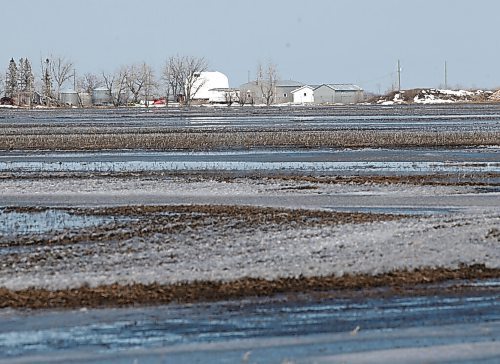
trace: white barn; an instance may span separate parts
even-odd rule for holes
[[[310,103],[314,103],[314,91],[313,87],[306,85],[303,86],[292,91],[291,92],[293,99],[293,103],[299,104]]]
[[[225,92],[219,90],[229,88],[229,82],[227,76],[220,72],[201,72],[199,75],[192,88],[192,92],[197,90],[192,99],[202,101],[200,100],[204,100],[214,102],[223,102],[225,99]]]

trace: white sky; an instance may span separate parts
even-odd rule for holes
[[[159,71],[168,56],[178,54],[206,57],[212,70],[218,70],[228,75],[232,87],[247,81],[248,71],[253,78],[258,62],[271,60],[278,65],[280,77],[313,84],[350,82],[356,83],[370,91],[386,91],[396,80],[397,59],[402,63],[402,88],[437,87],[444,83],[444,61],[448,61],[448,79],[450,86],[466,88],[500,88],[500,44],[499,29],[500,0],[423,0],[417,1],[395,0],[302,0],[239,0],[187,1],[153,0],[146,1],[128,0],[37,0],[4,1],[1,6],[3,40],[0,46],[0,70],[6,70],[10,58],[29,57],[37,71],[41,58],[50,54],[61,55],[73,60],[78,74],[89,72],[113,71],[122,65],[145,61]]]

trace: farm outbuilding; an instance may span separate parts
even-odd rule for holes
[[[92,105],[92,95],[86,92],[82,92],[78,94],[79,98],[80,104],[82,107],[91,107]]]
[[[107,105],[111,104],[112,102],[111,90],[105,87],[101,87],[93,90],[92,96],[92,100],[93,104],[98,106]]]
[[[279,80],[274,87],[272,102],[274,104],[293,103],[293,94],[291,92],[305,85],[303,83],[291,80]],[[240,94],[246,99],[246,103],[262,104],[266,103],[263,90],[268,90],[269,88],[268,84],[264,81],[253,81],[240,85]]]
[[[333,103],[350,104],[357,103],[363,101],[364,97],[364,92],[362,88],[356,85],[352,84],[324,84],[319,86],[314,89],[314,103],[319,104]]]
[[[215,71],[217,72],[200,72],[197,78],[192,87],[192,92],[196,91],[192,97],[193,100],[197,100],[202,101],[202,100],[216,102],[215,100],[222,102],[225,100],[225,93],[217,90],[225,89],[229,89],[229,83],[228,78],[225,74]]]
[[[306,85],[294,90],[291,92],[293,99],[293,103],[301,104],[306,103],[314,103],[314,91],[313,87]]]
[[[78,106],[80,105],[80,101],[79,96],[77,91],[70,89],[68,90],[64,90],[60,91],[59,96],[61,103],[66,104],[64,105]]]

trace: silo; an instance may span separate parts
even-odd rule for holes
[[[92,97],[92,101],[94,105],[108,105],[112,103],[111,92],[108,88],[102,87],[101,88],[97,88],[93,90]]]
[[[74,90],[62,90],[64,91],[60,91],[60,99],[61,103],[68,105],[77,106],[81,105],[80,104],[78,93]]]
[[[81,106],[86,107],[91,107],[92,105],[92,95],[88,93],[84,92],[80,92],[79,95],[81,103]]]

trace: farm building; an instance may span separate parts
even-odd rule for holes
[[[72,89],[67,89],[69,90],[64,90],[60,91],[59,96],[59,98],[62,104],[75,106],[79,106],[80,102],[78,92]]]
[[[240,86],[240,94],[245,97],[246,103],[265,104],[266,100],[264,94],[270,88],[266,82],[253,81],[244,84]],[[291,92],[305,85],[303,83],[291,80],[279,80],[274,87],[272,101],[272,103],[276,104],[289,103],[293,102],[293,94]]]
[[[229,82],[227,76],[220,72],[200,72],[197,79],[193,84],[192,91],[194,94],[192,97],[193,100],[203,101],[218,102],[225,102],[225,92],[220,90],[229,88]]]
[[[352,84],[324,84],[319,86],[314,89],[314,101],[316,104],[335,103],[349,104],[361,102],[364,98],[364,93],[363,89],[356,85]]]
[[[105,87],[98,87],[100,88],[95,88],[92,93],[92,103],[97,106],[108,105],[112,103],[112,95],[111,90]]]
[[[291,92],[293,100],[293,103],[303,104],[304,103],[314,103],[314,88],[310,86],[306,85],[292,91]]]

